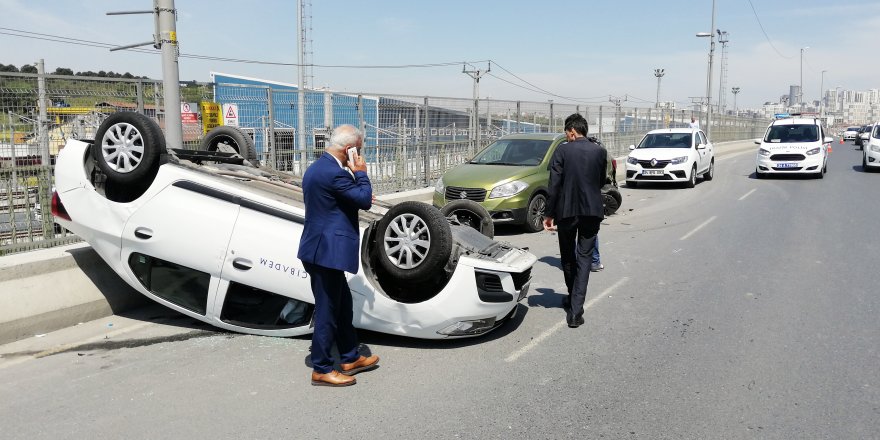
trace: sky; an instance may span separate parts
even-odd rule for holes
[[[656,99],[657,85],[654,68],[664,68],[659,100],[686,104],[705,93],[710,39],[694,35],[712,29],[712,0],[547,0],[539,2],[519,0],[448,0],[440,2],[413,0],[310,0],[313,87],[326,87],[337,91],[465,98],[473,95],[473,79],[461,70],[486,70],[491,59],[491,71],[480,79],[479,96],[485,98],[600,105],[612,98],[626,99],[624,105],[651,106]],[[821,84],[826,89],[865,90],[880,87],[880,57],[875,56],[880,24],[880,0],[715,0],[715,28],[728,32],[726,105],[732,107],[731,87],[738,86],[737,106],[742,109],[776,101],[803,77],[804,100],[818,100]],[[161,57],[155,54],[123,51],[44,40],[81,40],[121,45],[150,41],[155,28],[151,15],[105,15],[109,12],[152,9],[152,0],[0,0],[0,63],[20,66],[44,59],[48,73],[62,66],[76,71],[103,70],[161,79]],[[180,53],[252,61],[245,63],[180,57],[180,80],[210,81],[210,71],[214,71],[297,84],[297,25],[295,0],[175,0]],[[712,97],[717,97],[722,46],[716,44]]]

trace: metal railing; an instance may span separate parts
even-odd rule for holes
[[[449,168],[463,163],[495,139],[508,134],[562,132],[565,117],[575,112],[584,115],[589,122],[590,134],[599,137],[614,156],[621,156],[650,129],[687,126],[692,115],[702,119],[700,114],[687,110],[628,107],[609,105],[592,106],[547,102],[459,98],[306,90],[301,109],[296,88],[273,85],[181,82],[181,102],[197,104],[204,101],[238,105],[238,126],[253,138],[260,163],[299,176],[321,154],[332,127],[348,123],[362,128],[366,134],[365,156],[374,190],[379,194],[430,186]],[[0,73],[0,255],[75,241],[76,237],[56,228],[50,211],[54,158],[68,139],[93,139],[100,123],[110,114],[120,111],[135,111],[147,115],[164,127],[163,82],[145,79],[116,79],[12,73]],[[765,119],[712,115],[713,142],[757,137],[768,125]],[[183,145],[170,147],[198,149],[205,131],[200,120],[183,124]],[[305,112],[304,138],[299,132],[298,114]]]

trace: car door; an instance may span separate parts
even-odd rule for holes
[[[239,207],[235,202],[206,186],[186,181],[179,181],[166,187],[134,212],[127,221],[123,229],[121,244],[121,257],[129,275],[141,285],[155,300],[183,313],[202,320],[209,320],[211,298],[216,291],[222,266]]]
[[[702,142],[705,147],[703,159],[704,159],[704,169],[708,170],[714,156],[714,146],[706,137],[704,132],[700,131],[699,133]]]
[[[303,227],[304,217],[288,209],[242,198],[240,211],[235,224],[221,273],[221,282],[215,302],[215,321],[218,326],[234,329],[244,326],[251,333],[279,336],[290,336],[309,333],[314,301],[308,274],[296,256]]]
[[[705,169],[707,167],[707,163],[705,159],[706,154],[706,150],[704,144],[704,137],[701,136],[702,132],[700,131],[696,131],[693,136],[694,140],[694,148],[696,153],[697,161],[697,172],[702,173]]]

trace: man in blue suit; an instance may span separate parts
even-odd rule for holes
[[[378,367],[379,357],[374,355],[368,357],[360,355],[356,331],[353,325],[353,306],[351,293],[344,272],[357,273],[359,265],[359,243],[358,210],[371,208],[372,192],[365,162],[360,153],[363,143],[363,133],[352,125],[341,125],[334,130],[323,155],[306,169],[302,182],[305,207],[305,224],[297,256],[302,262],[309,275],[315,302],[314,327],[311,352],[313,368],[311,385],[342,386],[354,385],[356,380],[352,375]],[[331,348],[335,341],[341,357],[341,372],[334,369],[334,361],[331,355]],[[349,158],[348,149],[357,150],[353,163]]]

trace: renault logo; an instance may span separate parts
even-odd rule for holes
[[[459,196],[460,196],[461,199],[465,199],[467,198],[467,194],[466,191],[462,191]]]
[[[657,162],[656,158],[652,158],[652,160],[650,162],[651,166],[653,167],[657,165],[658,161]]]

